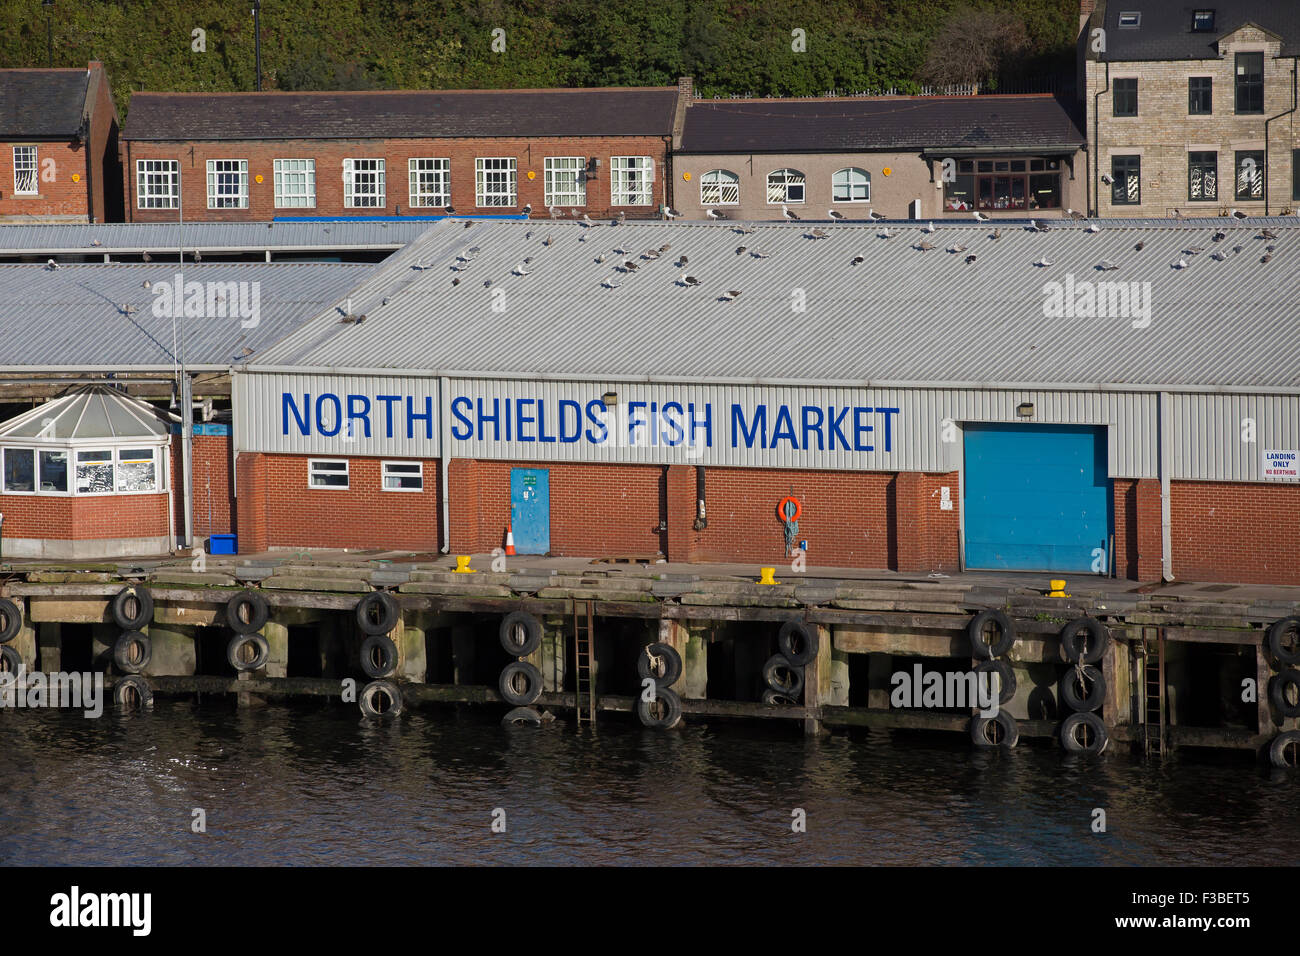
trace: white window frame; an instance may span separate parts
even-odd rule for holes
[[[653,198],[655,175],[653,158],[649,156],[612,156],[610,164],[610,193],[612,206],[653,206]]]
[[[785,205],[802,204],[806,202],[807,184],[806,176],[802,171],[788,167],[774,170],[768,173],[765,180],[767,205]],[[801,192],[800,198],[796,199],[789,198],[791,187],[797,187]],[[774,188],[780,188],[780,198],[775,198]]]
[[[273,160],[274,208],[316,208],[316,177],[315,158],[277,158]]]
[[[248,161],[244,159],[208,159],[206,163],[207,209],[247,209],[249,205],[249,190]],[[234,193],[229,191],[233,185]]]
[[[415,157],[408,160],[408,198],[410,208],[444,208],[450,205],[450,159],[434,157]],[[431,180],[434,188],[428,189],[424,188],[425,179]]]
[[[136,189],[138,209],[178,209],[180,204],[180,168],[178,160],[164,159],[138,159],[136,163]]]
[[[322,458],[308,458],[308,480],[307,485],[310,490],[346,491],[350,489],[350,459]],[[330,484],[316,484],[313,479],[318,476],[318,465],[333,465],[342,464],[342,471],[332,468],[319,470],[321,476],[331,475],[336,476],[341,474],[345,480],[342,485]]]
[[[580,207],[587,205],[586,172],[586,156],[554,156],[544,158],[544,204],[548,207]]]
[[[34,495],[40,493],[39,457],[38,453],[39,449],[29,446],[7,446],[0,449],[0,493],[7,495]],[[10,452],[26,452],[32,455],[32,463],[33,471],[32,480],[33,488],[27,491],[10,489],[7,485],[6,474],[4,459]],[[47,494],[61,494],[63,493],[47,492]]]
[[[517,161],[515,157],[475,157],[475,202],[478,207],[503,208],[517,206]]]
[[[731,170],[719,168],[704,172],[700,178],[700,202],[703,207],[740,205],[740,176]],[[733,198],[727,198],[729,192],[734,193]],[[714,195],[718,198],[709,198]]]
[[[159,459],[159,446],[136,445],[138,446],[123,446],[115,449],[114,459],[115,469],[115,494],[123,495],[144,494],[156,494],[165,491],[165,469]],[[147,449],[150,453],[153,466],[154,487],[149,489],[135,489],[129,490],[122,488],[122,475],[121,468],[124,463],[144,461],[144,459],[135,457],[128,460],[123,458],[123,453],[128,450],[137,451]]]
[[[869,171],[860,167],[845,167],[833,172],[831,188],[832,192],[831,200],[834,204],[871,203],[871,177]],[[847,174],[845,183],[849,196],[853,196],[855,190],[865,187],[866,194],[864,198],[853,198],[843,199],[837,198],[836,193],[838,184],[837,179],[842,174]],[[860,174],[864,182],[854,182],[854,174]]]
[[[343,159],[344,203],[346,208],[386,209],[386,163],[384,159],[371,157],[360,157]],[[365,185],[369,186],[373,185],[373,189],[358,191],[358,173],[373,177],[373,183],[366,181]],[[373,199],[375,202],[359,202],[358,199]]]
[[[382,460],[381,465],[381,491],[390,492],[422,493],[424,489],[422,461],[402,460]],[[408,468],[413,466],[416,470],[414,474],[408,473],[396,475],[393,477],[418,478],[420,487],[411,488],[395,487],[388,487],[389,467],[394,465]]]
[[[116,493],[116,457],[114,449],[105,447],[74,447],[68,449],[71,459],[70,475],[73,494],[79,497],[98,497],[111,495]],[[99,461],[90,462],[91,466],[107,464],[110,470],[110,486],[108,491],[85,491],[81,490],[78,473],[81,463],[81,456],[87,454],[104,454],[108,455],[107,462]]]
[[[38,147],[34,145],[15,145],[13,149],[14,179],[14,195],[39,195],[39,170]],[[29,158],[20,160],[20,155]],[[26,188],[24,188],[24,179],[27,179]],[[25,172],[27,177],[22,176]]]

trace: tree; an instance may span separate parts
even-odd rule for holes
[[[994,10],[965,6],[954,10],[931,42],[921,73],[922,82],[941,86],[995,81],[1003,69],[1025,53],[1031,45],[1023,19],[1005,10]]]

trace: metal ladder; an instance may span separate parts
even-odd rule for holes
[[[575,689],[575,710],[579,732],[585,724],[595,727],[595,689],[593,668],[594,618],[593,601],[574,601],[572,610]]]
[[[1151,648],[1148,643],[1148,629],[1144,628],[1142,644],[1144,664],[1143,668],[1144,730],[1144,753],[1149,757],[1153,752],[1163,757],[1166,751],[1165,698],[1164,687],[1165,642],[1162,629],[1156,629],[1155,646]]]

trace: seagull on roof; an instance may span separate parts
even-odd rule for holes
[[[765,251],[761,250],[755,250],[750,253],[751,256],[757,259],[763,259],[768,258],[770,254]]]
[[[657,251],[661,254],[665,253],[670,250],[671,247],[669,243],[665,243],[659,247]]]
[[[889,227],[885,227],[877,234],[879,238],[886,239],[894,238],[894,234]]]
[[[726,219],[727,217],[723,213],[718,210],[710,208],[706,212],[706,216],[711,219],[718,220]]]
[[[680,268],[686,265],[688,261],[686,254],[681,254],[675,265]]]
[[[1234,208],[1231,211],[1231,215],[1235,218],[1239,220],[1247,219],[1249,215]]]
[[[869,210],[868,215],[869,219],[873,221],[879,221],[883,220],[888,217],[873,210]]]
[[[557,207],[551,206],[548,209],[551,219],[558,219],[562,214],[560,210]]]
[[[152,284],[151,281],[146,279],[142,283],[142,288],[148,290],[152,288]]]
[[[1265,264],[1269,262],[1272,257],[1272,253],[1266,253],[1260,260],[1260,264]]]
[[[1217,231],[1212,235],[1211,241],[1216,243],[1223,241],[1226,237],[1226,233],[1221,231]]]
[[[90,242],[91,247],[97,247],[102,246],[102,242],[97,237]]]
[[[681,217],[681,213],[671,207],[664,206],[663,211],[665,218],[670,220]]]
[[[471,220],[467,219],[464,223],[464,228],[467,229],[471,228],[472,224]]]
[[[838,211],[834,209],[828,209],[828,217],[834,220],[843,220],[846,218],[843,214]]]
[[[1186,220],[1184,219],[1188,218],[1178,209],[1176,207],[1173,211],[1173,218],[1178,221]]]
[[[532,206],[530,202],[529,204],[526,204],[522,211],[525,216],[529,216],[532,210]]]
[[[1002,234],[1000,228],[995,228],[993,232],[989,235],[989,239],[995,241],[1000,239]]]
[[[1183,250],[1185,255],[1192,256],[1198,255],[1205,250],[1205,247],[1197,246],[1193,246]]]
[[[648,261],[652,261],[660,258],[660,254],[655,250],[651,249],[642,254],[641,258]]]
[[[1080,220],[1086,218],[1085,214],[1079,211],[1074,210],[1071,208],[1066,208],[1067,215],[1073,220]]]
[[[719,296],[720,301],[732,301],[742,293],[738,290],[730,290]]]
[[[606,260],[606,256],[602,251],[596,258],[595,256],[594,262],[598,264],[603,264]]]
[[[142,253],[142,261],[146,263],[151,262],[152,258],[151,254],[147,251]],[[272,225],[271,223],[267,225]]]
[[[129,317],[130,316],[139,311],[136,307],[130,304],[123,304],[118,307],[120,312]]]
[[[627,272],[631,272],[636,271],[638,267],[635,262],[630,260],[626,260],[623,264],[623,269]]]
[[[1211,254],[1211,258],[1217,261],[1225,261],[1228,257],[1226,254],[1220,251],[1217,251]]]
[[[743,245],[741,245],[736,248],[735,253],[738,256],[742,255],[746,251],[747,247]]]
[[[46,268],[49,271],[53,271],[59,269],[60,265],[53,258],[47,259]]]
[[[921,227],[921,232],[922,231],[928,234],[933,234],[936,230],[934,224],[931,220],[925,227]]]
[[[734,231],[741,235],[748,235],[753,234],[755,230],[754,227],[736,226],[738,227],[734,227]]]
[[[691,287],[698,286],[700,282],[697,277],[682,274],[679,280],[679,284],[684,286]]]
[[[201,254],[197,248],[194,252],[193,257],[195,263],[199,263],[202,262],[202,258]]]
[[[613,279],[607,279],[602,281],[601,285],[605,288],[610,289],[616,289],[622,284]]]
[[[977,254],[970,254],[965,257],[965,263],[969,265],[974,263],[977,258]]]
[[[860,264],[865,261],[865,257],[861,255],[857,255],[852,258],[850,265],[855,266]]]
[[[1053,262],[1045,257],[1042,257],[1032,264],[1036,267],[1043,268],[1051,266]]]
[[[949,247],[947,251],[950,253],[956,254],[966,252],[968,247],[962,244],[956,244]]]
[[[1171,267],[1177,270],[1182,270],[1188,268],[1188,264],[1186,259],[1181,258],[1174,263],[1173,263]]]
[[[781,206],[782,217],[788,220],[798,220],[799,218],[793,211],[789,210],[784,203]]]
[[[829,234],[818,228],[816,228],[810,231],[809,236],[815,240],[829,238]]]
[[[981,222],[985,222],[989,221],[991,217],[990,217],[981,211],[977,210],[973,212],[973,216],[977,221]]]
[[[923,252],[933,250],[935,246],[927,241],[923,240],[912,247]]]
[[[1245,249],[1243,245],[1238,244],[1233,246],[1232,250],[1234,254],[1238,254]]]
[[[1278,239],[1278,235],[1270,229],[1265,228],[1261,230],[1261,237],[1267,240],[1274,240]]]
[[[1145,240],[1139,242],[1134,246],[1135,251],[1141,251],[1145,245]]]
[[[1115,262],[1103,258],[1097,265],[1097,269],[1101,271],[1113,271],[1118,269],[1119,267]]]
[[[1085,229],[1086,232],[1094,234],[1101,232],[1101,227],[1095,223],[1090,223]]]
[[[518,276],[525,276],[530,274],[529,270],[526,269],[523,264],[519,264],[512,270],[512,274]]]

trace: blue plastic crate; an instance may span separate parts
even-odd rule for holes
[[[233,534],[214,534],[209,537],[209,553],[214,554],[233,555],[238,553],[237,540],[237,535]]]

